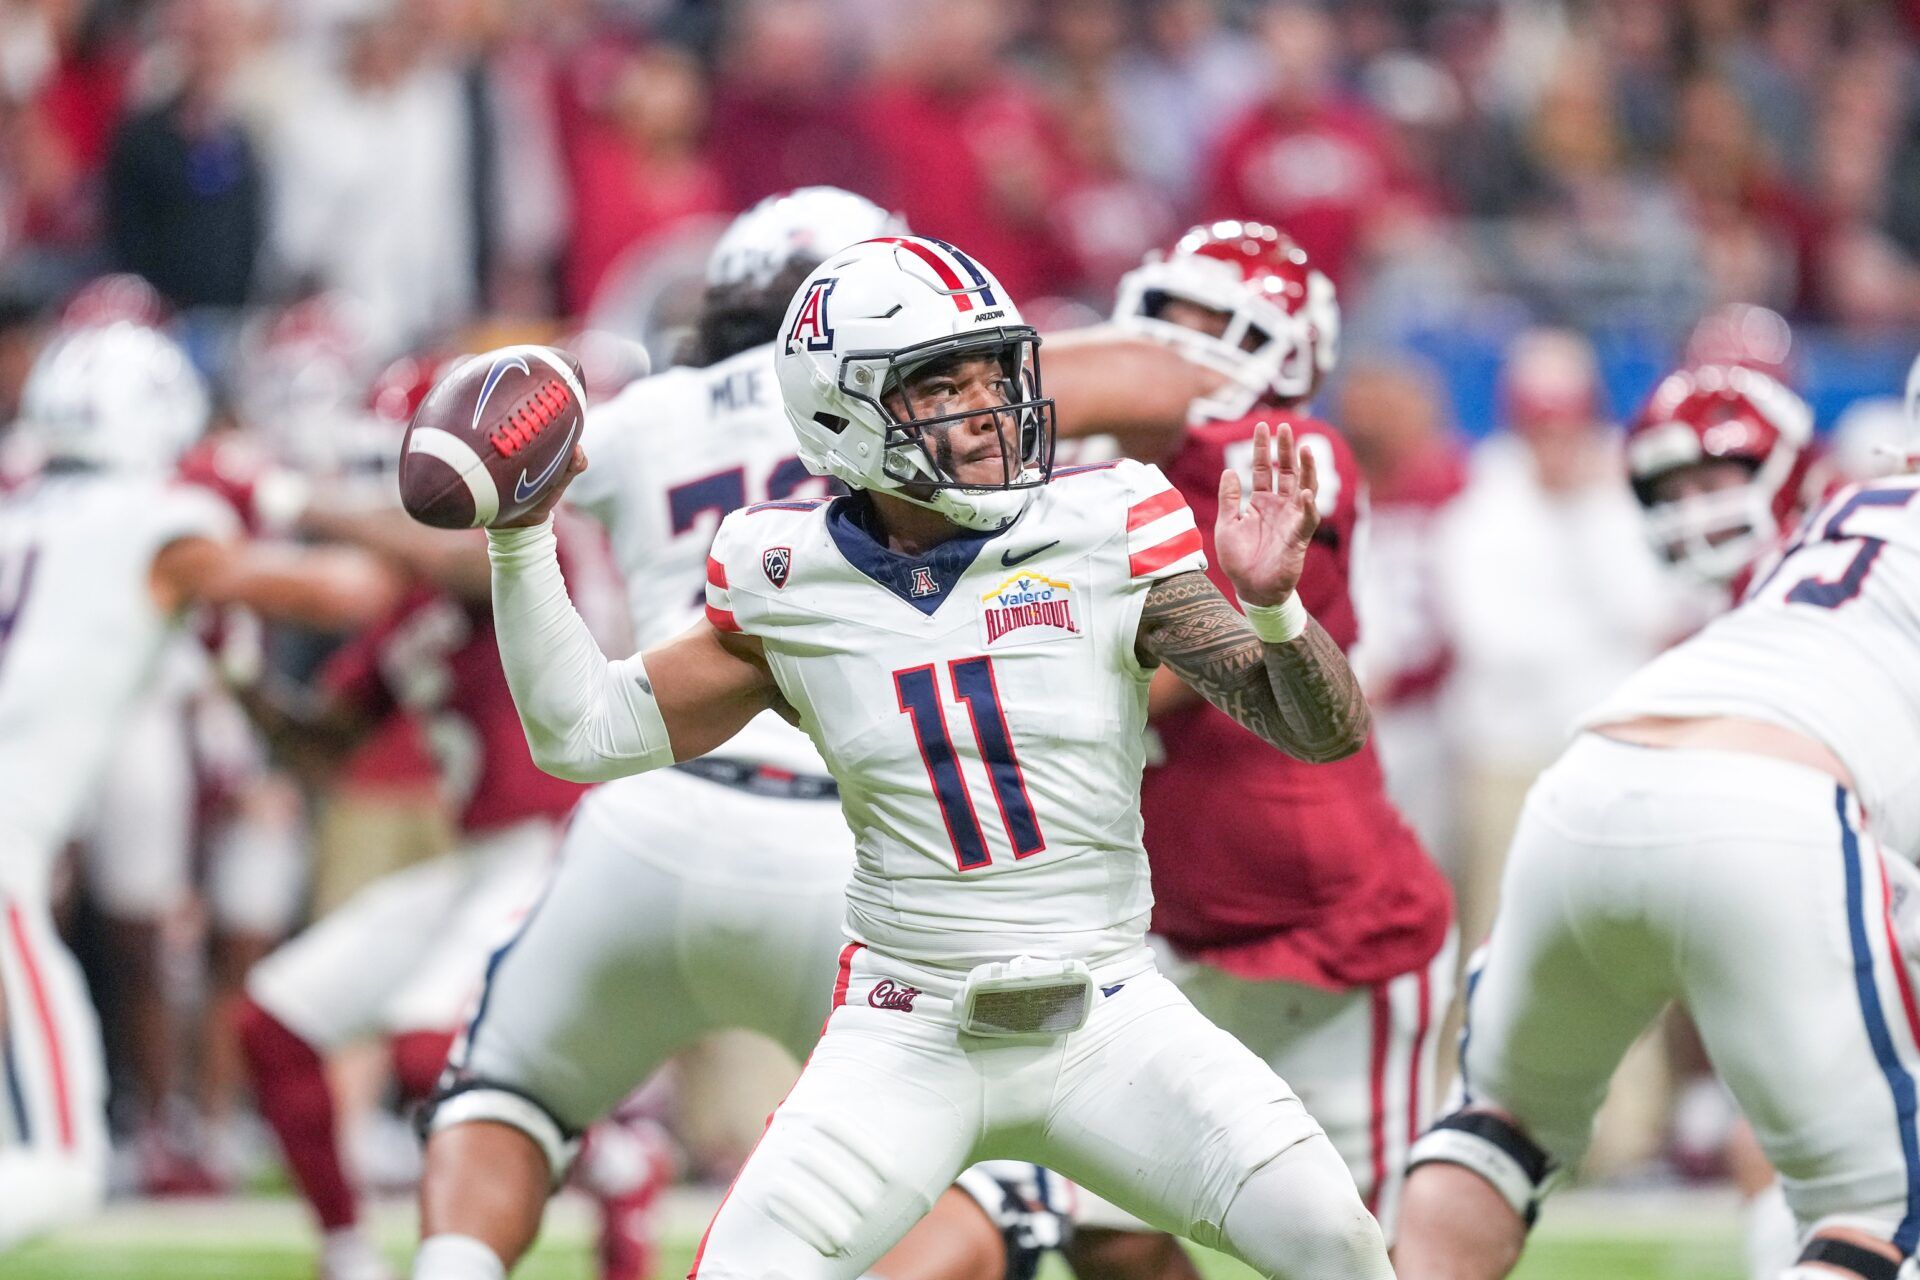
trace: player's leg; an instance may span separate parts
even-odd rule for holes
[[[105,971],[115,975],[103,1012],[130,1067],[142,1187],[150,1193],[206,1191],[203,1172],[193,1168],[179,1139],[164,1123],[176,1081],[177,1017],[162,980],[165,923],[186,903],[189,894],[195,787],[180,691],[169,687],[143,705],[130,720],[102,781],[81,846],[88,895],[100,912]]]
[[[1762,760],[1752,769],[1755,819],[1696,850],[1682,973],[1686,995],[1712,1059],[1733,1092],[1775,1168],[1802,1231],[1812,1235],[1803,1258],[1860,1275],[1888,1274],[1920,1244],[1920,1133],[1916,1132],[1916,1079],[1920,1077],[1920,1011],[1890,909],[1895,876],[1848,794],[1817,775]]]
[[[568,832],[551,886],[519,936],[492,964],[473,1028],[454,1053],[447,1087],[431,1121],[422,1194],[423,1244],[413,1272],[419,1280],[502,1275],[530,1245],[553,1187],[566,1170],[575,1136],[610,1110],[682,1045],[712,1029],[741,1025],[764,1031],[803,1057],[816,1037],[833,989],[850,840],[836,802],[752,796],[670,770],[599,787],[583,801]],[[769,860],[768,832],[778,832],[784,875],[756,873]]]
[[[1040,1145],[1032,1155],[1154,1226],[1230,1252],[1269,1277],[1341,1276],[1361,1280],[1391,1278],[1383,1239],[1336,1151],[1286,1083],[1239,1041],[1207,1021],[1167,979],[1150,971],[1101,996],[1086,1027],[1071,1040]]]
[[[359,1229],[359,1201],[345,1167],[336,1126],[336,1104],[326,1073],[326,1055],[381,1029],[380,1015],[395,984],[421,961],[455,912],[474,871],[456,854],[447,855],[380,879],[271,954],[251,972],[237,1023],[242,1050],[261,1115],[275,1134],[296,1184],[312,1209],[323,1234],[322,1269],[331,1276],[381,1276],[386,1266]]]
[[[1494,1280],[1515,1266],[1539,1201],[1559,1171],[1574,1165],[1585,1151],[1608,1081],[1629,1046],[1676,990],[1668,893],[1694,827],[1676,836],[1667,813],[1651,814],[1641,792],[1658,781],[1658,754],[1590,737],[1582,739],[1542,777],[1528,799],[1509,854],[1500,909],[1489,941],[1468,969],[1456,1107],[1415,1144],[1402,1202],[1394,1261],[1405,1280]]]
[[[105,1192],[109,1143],[106,1127],[104,1063],[98,1024],[78,965],[62,945],[43,901],[0,892],[0,1207],[0,1253],[52,1227],[84,1217],[97,1208]]]
[[[768,1130],[730,1188],[696,1254],[690,1280],[855,1280],[924,1218],[966,1163],[983,1123],[981,1083],[951,1024],[852,1003],[837,1008],[798,1081],[770,1119]]]
[[[1426,966],[1370,986],[1332,992],[1293,983],[1250,981],[1201,964],[1181,976],[1181,987],[1202,1014],[1246,1044],[1291,1086],[1341,1155],[1364,1199],[1391,1241],[1409,1147],[1431,1120],[1435,1058],[1453,984],[1455,956],[1452,939]]]

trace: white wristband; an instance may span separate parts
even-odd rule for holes
[[[1251,629],[1266,644],[1286,644],[1305,633],[1310,615],[1296,593],[1291,593],[1280,604],[1268,606],[1244,605],[1244,612]]]

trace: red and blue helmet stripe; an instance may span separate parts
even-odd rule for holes
[[[976,297],[980,305],[989,307],[1000,305],[993,285],[981,267],[962,251],[950,243],[928,237],[877,237],[872,242],[892,244],[906,249],[931,267],[942,286],[954,300],[957,310],[964,313],[974,309]],[[969,285],[962,281],[961,271],[973,282]]]

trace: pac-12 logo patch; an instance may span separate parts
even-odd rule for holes
[[[986,646],[1011,646],[1073,637],[1081,634],[1074,604],[1074,592],[1069,582],[1037,574],[1014,574],[981,597],[983,638]]]
[[[766,549],[763,553],[763,568],[768,578],[776,588],[784,588],[790,573],[792,557],[791,547],[780,546]]]
[[[800,349],[811,351],[827,351],[833,348],[834,334],[828,317],[827,306],[828,298],[837,282],[837,277],[810,281],[796,312],[794,321],[786,340],[786,348],[790,352]]]

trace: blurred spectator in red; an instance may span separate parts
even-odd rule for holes
[[[1811,211],[1784,179],[1730,82],[1702,75],[1685,83],[1678,92],[1668,176],[1695,223],[1710,304],[1747,301],[1780,309],[1804,310],[1812,297],[1812,259],[1818,232]]]
[[[429,33],[392,0],[345,0],[332,36],[337,56],[308,92],[288,106],[272,151],[274,187],[272,241],[277,267],[299,291],[338,290],[365,304],[376,349],[394,351],[464,322],[477,302],[475,179],[477,138],[463,66],[425,39]]]
[[[950,240],[987,265],[1020,302],[1065,284],[1061,253],[1049,240],[1049,203],[1058,191],[1059,146],[1055,126],[1037,92],[1007,67],[1003,56],[1014,29],[1008,0],[899,0],[876,13],[882,29],[875,76],[860,108],[872,132],[884,175],[884,194],[916,233]]]
[[[1818,307],[1826,317],[1852,327],[1879,327],[1920,322],[1920,242],[1903,245],[1892,233],[1897,205],[1892,183],[1897,174],[1911,184],[1920,176],[1920,168],[1896,166],[1903,135],[1916,133],[1910,54],[1891,44],[1866,44],[1836,60],[1821,108],[1813,189],[1825,221],[1821,276],[1815,283]],[[1905,200],[1920,200],[1920,196],[1908,190]]]
[[[570,315],[586,312],[601,281],[624,255],[692,216],[723,213],[730,209],[722,176],[704,141],[708,104],[707,86],[698,65],[685,54],[665,45],[628,53],[609,87],[601,112],[582,119],[573,149],[574,206],[572,243],[566,270],[565,302]]]
[[[1466,485],[1466,454],[1444,418],[1437,380],[1409,360],[1362,359],[1349,362],[1340,380],[1332,416],[1350,442],[1370,490],[1365,556],[1357,562],[1354,584],[1361,625],[1360,668],[1374,715],[1374,735],[1390,794],[1450,877],[1458,871],[1456,736],[1442,698],[1456,658],[1439,609],[1435,533],[1446,509]]]
[[[109,245],[115,267],[145,277],[175,309],[238,308],[251,297],[266,228],[265,175],[252,139],[236,112],[232,90],[235,73],[252,48],[256,34],[248,7],[239,0],[174,0],[166,10],[167,44],[179,81],[159,104],[128,117],[114,136],[106,199]]]
[[[112,132],[121,115],[131,56],[118,28],[123,16],[109,6],[81,0],[14,1],[0,18],[0,147],[4,148],[6,240],[73,254],[89,249],[99,227],[96,198]]]
[[[1167,195],[1128,171],[1111,100],[1098,80],[1082,79],[1067,84],[1057,97],[1065,152],[1058,193],[1050,205],[1054,239],[1071,258],[1079,293],[1103,306],[1111,298],[1121,275],[1138,265],[1148,251],[1169,242],[1180,229],[1177,210]]]
[[[712,135],[723,142],[714,157],[726,184],[729,208],[746,208],[767,195],[807,185],[828,184],[859,192],[874,190],[878,175],[848,86],[855,49],[850,47],[830,0],[745,0],[728,6],[714,92]]]
[[[1140,46],[1122,58],[1113,107],[1122,123],[1130,165],[1172,197],[1186,201],[1195,187],[1204,157],[1224,124],[1240,115],[1261,94],[1268,80],[1267,68],[1256,47],[1223,25],[1219,0],[1147,0]]]
[[[1295,0],[1276,0],[1261,17],[1261,31],[1275,83],[1265,100],[1225,130],[1213,154],[1206,206],[1212,215],[1267,220],[1287,231],[1338,285],[1346,279],[1368,249],[1369,236],[1395,203],[1413,198],[1413,182],[1393,150],[1383,122],[1368,106],[1341,93],[1336,82],[1336,28],[1322,10]]]

